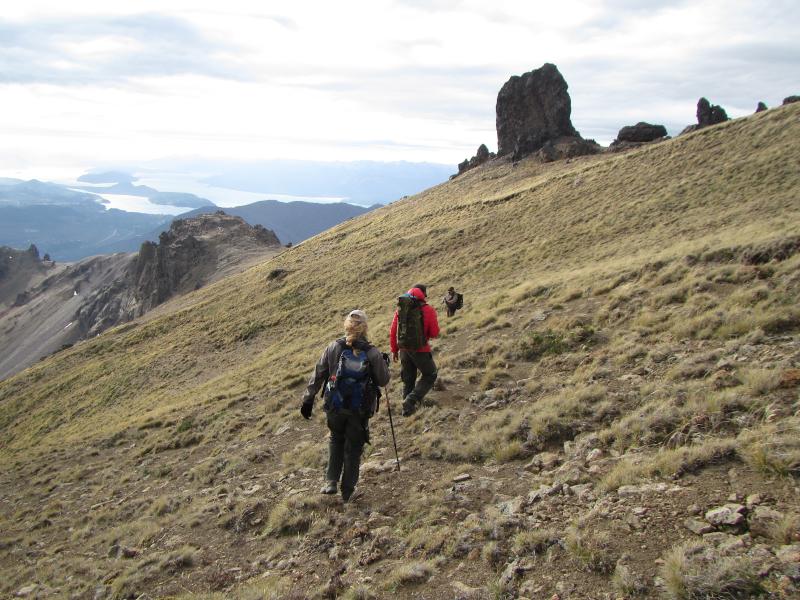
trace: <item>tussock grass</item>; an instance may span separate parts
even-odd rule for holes
[[[745,557],[721,557],[714,549],[704,546],[701,542],[689,541],[674,547],[666,554],[661,571],[668,597],[674,600],[693,600],[701,598],[728,598],[751,597],[764,592],[757,573],[757,569],[752,560]]]
[[[703,441],[700,445],[670,449],[664,449],[654,455],[639,457],[635,460],[631,459],[620,461],[601,479],[598,485],[602,491],[613,491],[623,485],[634,484],[655,476],[668,477],[696,470],[713,462],[728,460],[735,456],[737,445],[735,440],[714,438]]]
[[[321,506],[321,500],[313,496],[305,497],[294,496],[286,498],[273,507],[268,517],[267,524],[267,530],[274,535],[290,535],[307,532],[316,517],[316,510]]]
[[[608,574],[613,570],[616,560],[610,548],[610,536],[605,532],[591,532],[577,524],[567,530],[564,542],[565,550],[586,569],[597,573]]]
[[[520,556],[525,555],[541,555],[552,545],[558,543],[558,535],[552,530],[545,529],[539,530],[522,531],[515,536],[512,543],[512,549],[514,553]]]
[[[395,591],[400,588],[410,586],[422,584],[435,574],[437,570],[434,561],[427,561],[423,562],[415,561],[416,562],[405,563],[394,567],[388,574],[385,580],[383,587],[388,590]]]

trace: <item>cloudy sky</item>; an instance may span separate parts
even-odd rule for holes
[[[0,25],[0,175],[47,174],[113,161],[184,157],[240,159],[301,158],[320,160],[399,160],[456,163],[473,153],[480,142],[496,149],[494,106],[497,92],[509,76],[555,62],[570,86],[573,123],[582,135],[608,144],[621,126],[643,120],[665,124],[673,135],[693,120],[697,99],[704,95],[736,117],[753,112],[759,99],[774,107],[787,95],[800,93],[800,4],[797,0],[743,1],[702,0],[667,2],[628,0],[563,0],[556,2],[461,0],[267,1],[139,0],[135,2],[28,0],[4,4]]]

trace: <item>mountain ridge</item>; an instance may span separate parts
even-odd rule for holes
[[[144,241],[138,253],[120,253],[96,256],[57,268],[51,263],[37,260],[17,270],[30,272],[22,286],[17,283],[26,273],[0,273],[0,289],[6,297],[17,290],[16,301],[0,315],[0,379],[10,376],[48,354],[64,349],[83,339],[96,336],[106,329],[145,315],[173,296],[184,294],[271,256],[280,250],[280,243],[274,234],[260,226],[249,226],[242,219],[220,212],[174,221],[168,231],[161,233],[158,243]],[[34,253],[30,251],[16,254],[23,258]]]

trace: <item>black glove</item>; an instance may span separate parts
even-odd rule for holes
[[[301,415],[306,419],[310,419],[312,412],[313,404],[309,402],[303,402],[300,408]]]
[[[387,368],[390,364],[390,358],[389,354],[384,352],[382,355],[383,359],[387,365]]]

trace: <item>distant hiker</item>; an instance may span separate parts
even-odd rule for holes
[[[367,341],[367,316],[363,310],[352,310],[344,321],[345,337],[335,340],[328,345],[317,363],[304,394],[300,412],[308,420],[311,416],[315,396],[325,382],[323,407],[327,416],[327,424],[330,431],[329,453],[325,485],[320,492],[324,494],[335,494],[340,480],[342,500],[347,503],[354,491],[359,477],[360,460],[364,444],[369,442],[369,418],[377,411],[380,388],[389,382],[388,355],[383,354]]]
[[[390,332],[390,344],[394,362],[398,361],[398,352],[401,365],[401,378],[403,382],[403,417],[413,414],[427,392],[432,388],[437,377],[437,370],[428,340],[439,336],[439,328],[437,314],[434,308],[426,303],[426,285],[418,284],[398,298],[398,307],[394,314]],[[417,382],[417,371],[422,374]]]
[[[463,295],[455,291],[454,287],[450,287],[447,293],[443,298],[443,304],[445,304],[448,317],[452,317],[458,309],[463,308]]]

